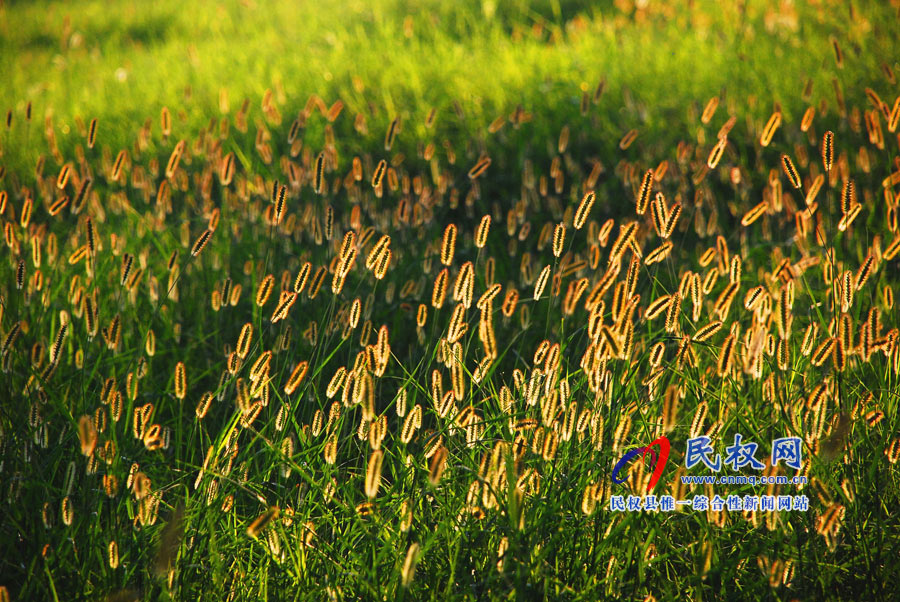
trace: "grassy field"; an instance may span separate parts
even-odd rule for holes
[[[461,1],[347,0],[327,9],[314,2],[75,2],[0,3],[0,221],[3,225],[0,307],[0,600],[392,600],[396,599],[693,600],[893,599],[899,574],[900,326],[893,294],[900,275],[899,2]],[[723,460],[737,434],[757,444],[761,468],[726,466],[719,475],[804,477],[803,484],[686,484],[681,477],[715,474],[701,464],[689,468],[688,440],[705,435]],[[643,496],[649,490],[658,497],[807,496],[809,508],[615,512],[616,496]],[[627,452],[665,436],[672,446],[668,461],[629,461],[614,481],[613,467]],[[800,468],[770,461],[773,441],[786,436],[803,442]]]

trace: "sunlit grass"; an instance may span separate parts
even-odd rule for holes
[[[182,3],[166,1],[117,6],[96,2],[14,4],[0,8],[0,94],[11,125],[0,125],[4,275],[0,282],[0,497],[0,582],[14,599],[603,599],[761,599],[889,597],[896,556],[898,327],[893,299],[898,245],[896,206],[897,139],[890,125],[897,95],[896,7],[798,4],[676,2],[538,3],[350,2],[326,9],[316,3]],[[766,472],[810,477],[802,491],[779,486],[768,491],[809,496],[807,513],[612,513],[609,496],[643,493],[651,472],[635,461],[623,486],[611,483],[610,470],[625,451],[667,433],[673,453],[656,493],[687,498],[710,488],[680,486],[686,439],[708,433],[721,454],[737,432],[758,443],[765,461],[773,439],[794,434],[804,439],[804,468]],[[833,131],[834,158],[822,161],[824,132]],[[738,486],[715,493],[765,494],[765,487]],[[97,118],[96,145],[87,147],[89,123]]]

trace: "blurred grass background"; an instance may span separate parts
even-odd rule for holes
[[[842,3],[797,3],[677,1],[662,3],[618,1],[614,2],[444,2],[429,0],[412,4],[390,0],[337,2],[325,8],[314,2],[200,1],[189,4],[175,0],[140,3],[77,2],[11,2],[0,9],[0,98],[20,121],[29,100],[39,121],[50,111],[62,122],[61,149],[73,144],[72,118],[99,118],[102,142],[123,145],[139,122],[157,117],[162,106],[176,107],[175,137],[190,135],[219,113],[220,92],[225,89],[232,111],[246,98],[256,110],[266,89],[273,90],[289,122],[314,92],[330,103],[340,97],[352,112],[369,112],[371,129],[379,134],[396,113],[402,115],[408,128],[423,129],[424,116],[433,105],[447,111],[456,101],[466,115],[461,126],[477,137],[496,116],[519,106],[540,117],[530,128],[536,140],[577,116],[582,88],[592,93],[600,80],[608,81],[603,109],[590,125],[593,145],[607,147],[631,127],[671,143],[675,124],[698,111],[709,97],[724,91],[726,102],[749,107],[764,120],[774,102],[781,102],[786,123],[799,119],[804,107],[797,103],[807,77],[816,76],[815,98],[833,98],[826,73],[838,78],[849,95],[862,93],[859,83],[880,75],[876,56],[891,60],[896,20],[894,3],[864,3],[865,10]],[[38,153],[19,128],[4,152],[10,169]],[[843,71],[835,68],[827,36],[842,31],[849,20]]]

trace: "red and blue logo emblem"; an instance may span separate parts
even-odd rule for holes
[[[652,491],[662,475],[669,456],[670,448],[670,443],[667,437],[663,436],[651,442],[648,446],[634,448],[629,451],[617,462],[612,471],[611,477],[613,482],[617,484],[621,484],[625,482],[625,478],[619,479],[617,476],[620,470],[629,462],[638,456],[645,457],[649,451],[655,467],[648,485],[647,492]],[[653,448],[658,446],[658,450]]]

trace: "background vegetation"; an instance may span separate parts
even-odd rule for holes
[[[112,4],[93,1],[4,3],[0,9],[1,204],[0,339],[4,344],[0,393],[0,582],[10,599],[584,599],[724,599],[891,598],[898,573],[898,365],[895,240],[897,171],[897,2],[583,2],[347,0],[327,9],[314,2],[158,2]],[[611,513],[608,496],[644,492],[648,470],[636,461],[626,485],[612,486],[608,472],[622,453],[667,431],[674,453],[656,493],[703,494],[677,485],[688,435],[709,432],[720,454],[736,432],[760,443],[763,460],[774,437],[803,436],[807,486],[776,491],[810,496],[809,513]],[[455,305],[453,286],[464,263],[473,262],[475,301],[495,282],[503,286],[489,313],[498,353],[483,378],[473,378],[485,352],[483,316],[472,302],[461,342],[464,392],[442,416],[433,371],[451,391],[451,363],[442,347]],[[668,258],[639,268],[631,296],[611,285],[597,314],[616,327],[605,344],[585,304],[611,264],[622,264],[615,283],[663,242],[648,212],[635,215],[635,200],[647,169],[657,170],[652,189],[682,209]],[[353,382],[330,399],[326,389],[340,366],[361,377],[382,325],[390,335],[385,373],[372,377],[372,417],[353,399]],[[304,289],[283,321],[272,321],[281,289],[290,292],[304,263],[329,270],[315,299]],[[444,307],[431,307],[445,227],[459,230]],[[391,264],[382,280],[363,264],[381,236],[390,234]],[[688,270],[705,279],[718,268],[696,318],[683,279]],[[337,295],[331,284],[348,231],[358,258]],[[681,292],[682,311],[670,319],[644,316],[652,301]],[[838,229],[848,180],[862,209],[846,232]],[[683,360],[684,339],[718,318],[725,324],[712,338],[691,342],[695,361]],[[241,366],[229,360],[245,323],[252,326],[251,346]],[[612,253],[621,225],[639,223],[633,249]],[[717,133],[734,116],[719,165],[706,167]],[[377,447],[384,456],[377,492],[369,497],[365,484]],[[249,386],[255,361],[272,351],[263,389]],[[588,191],[597,195],[584,227],[576,229],[573,214]],[[542,342],[559,345],[559,362],[546,368],[535,358]],[[834,132],[834,168],[824,174],[821,137]],[[288,187],[281,223],[273,224],[275,182]],[[567,289],[582,278],[588,287],[575,308],[566,312]],[[792,329],[780,317],[787,281],[793,281]],[[782,168],[782,154],[791,156],[803,181],[798,192]],[[295,392],[284,388],[299,362],[308,362],[307,375]],[[404,443],[404,424],[418,403],[422,426]],[[730,312],[717,303],[732,279],[740,285]],[[759,140],[773,112],[782,122],[768,147]],[[224,286],[244,288],[233,307],[216,302]],[[485,247],[473,243],[483,215],[493,217]],[[393,167],[377,192],[370,183],[380,160]],[[818,174],[824,176],[814,215],[805,200]],[[742,227],[741,218],[762,200],[768,203],[760,220]],[[547,236],[562,222],[566,235],[557,255]],[[847,355],[814,362],[830,340]],[[535,300],[536,278],[547,265],[552,280]],[[324,187],[316,192],[316,160],[325,150]],[[258,288],[271,273],[275,292],[258,304]],[[97,325],[93,338],[84,300],[93,294]],[[512,289],[521,296],[510,317],[500,307]],[[95,253],[76,258],[89,242],[87,216],[95,229]],[[215,398],[202,420],[194,412],[206,391]],[[722,366],[729,333],[737,344],[732,365]],[[604,360],[586,368],[584,354],[599,346]],[[491,165],[475,180],[466,174],[485,156]],[[630,326],[615,298],[634,300]],[[179,166],[165,174],[179,141],[185,141]],[[745,307],[745,295],[760,285],[760,306]],[[706,124],[700,117],[714,96],[720,105]],[[191,248],[207,229],[214,231],[196,257]],[[387,426],[382,441],[368,433],[380,419]],[[749,485],[715,493],[764,494]],[[177,364],[185,365],[185,395],[176,382]],[[156,424],[160,439],[133,436]],[[816,109],[811,128],[800,127],[808,107]],[[615,221],[607,240],[597,234],[609,218]],[[397,118],[396,137],[386,150],[386,133]],[[222,177],[229,157],[234,157],[234,178]],[[536,397],[528,392],[531,378],[543,379]],[[354,156],[361,162],[362,180],[352,178]],[[350,314],[357,298],[362,315],[354,326]],[[344,106],[332,123],[327,117],[337,100]],[[152,403],[146,422],[133,412]],[[97,144],[87,145],[93,118]]]

